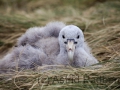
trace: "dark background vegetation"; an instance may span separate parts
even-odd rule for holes
[[[36,26],[43,26],[52,21],[61,21],[66,23],[67,24],[72,24],[76,25],[82,29],[84,33],[86,41],[87,41],[89,45],[92,49],[92,51],[96,58],[102,63],[106,62],[106,66],[107,65],[118,62],[117,63],[120,68],[120,17],[120,0],[0,0],[0,58],[2,58],[6,53],[12,49],[16,43],[17,40],[28,28]],[[112,64],[113,66],[117,64]]]

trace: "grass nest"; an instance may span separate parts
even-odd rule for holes
[[[25,70],[17,71],[13,73],[1,74],[0,77],[1,81],[0,84],[0,88],[6,90],[43,90],[67,90],[65,89],[72,90],[80,90],[78,89],[85,90],[91,89],[94,90],[113,90],[119,90],[120,88],[120,84],[119,86],[120,80],[120,64],[115,62],[113,63],[103,64],[102,66],[100,65],[96,65],[88,67],[82,68],[75,68],[68,66],[67,67],[61,66],[47,66],[37,67],[39,68],[35,71],[29,70]],[[52,68],[53,69],[49,69],[48,71],[48,68]],[[47,68],[47,71],[46,69]]]

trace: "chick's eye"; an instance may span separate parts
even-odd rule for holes
[[[77,39],[79,39],[79,35],[78,34]]]
[[[62,35],[62,38],[65,39],[65,37],[66,36]]]

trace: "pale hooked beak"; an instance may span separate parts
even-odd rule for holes
[[[67,42],[66,46],[68,54],[68,57],[70,61],[73,61],[73,59],[75,48],[74,39],[68,39]]]

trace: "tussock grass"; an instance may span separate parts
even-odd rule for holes
[[[68,24],[73,24],[78,26],[83,30],[86,40],[92,49],[93,53],[97,58],[103,66],[96,65],[98,66],[92,66],[84,68],[78,68],[58,66],[47,66],[38,67],[36,71],[28,70],[15,71],[14,73],[0,74],[0,89],[3,90],[90,90],[119,90],[120,88],[119,84],[120,80],[120,24],[120,16],[119,18],[120,12],[120,4],[119,0],[113,1],[115,0],[94,0],[90,1],[86,0],[75,0],[77,1],[69,0],[64,0],[62,1],[58,0],[54,0],[50,1],[48,0],[44,1],[40,0],[33,1],[35,0],[22,0],[18,2],[18,0],[14,1],[10,0],[12,1],[1,0],[0,3],[1,3],[1,7],[0,11],[4,14],[2,16],[0,13],[0,56],[3,57],[16,43],[17,38],[21,36],[28,28],[36,26],[42,26],[51,21],[62,21]],[[64,81],[59,82],[55,79],[60,79],[60,78],[64,79],[67,77],[70,81],[71,77],[74,81],[78,79],[77,75],[79,78],[80,82],[76,83],[72,83],[72,80],[67,83]],[[48,6],[44,6],[47,2],[51,2]],[[97,1],[103,1],[103,3],[102,3]],[[3,12],[3,8],[5,8],[4,12]],[[48,67],[52,69],[46,70],[49,68]],[[104,80],[102,81],[99,80]],[[50,81],[49,83],[47,82]]]
[[[47,66],[50,67],[57,67],[51,70],[42,70],[46,68],[45,67],[41,67],[35,71],[28,70],[16,72],[11,74],[12,73],[6,74],[1,74],[0,76],[1,80],[0,87],[4,88],[4,90],[6,90],[10,88],[10,90],[22,89],[22,90],[26,89],[33,90],[54,90],[67,90],[65,89],[73,90],[71,89],[78,90],[78,89],[85,90],[90,89],[94,90],[98,89],[99,90],[106,89],[110,90],[114,88],[118,88],[119,90],[119,85],[120,71],[120,67],[118,67],[120,64],[116,63],[111,63],[104,65],[103,66],[98,68],[98,66],[92,66],[84,68],[75,68],[71,67],[55,66]],[[114,68],[112,67],[110,66],[114,66]],[[117,69],[118,71],[114,70]],[[7,78],[9,79],[6,80],[6,78]],[[4,79],[5,78],[5,81]]]

